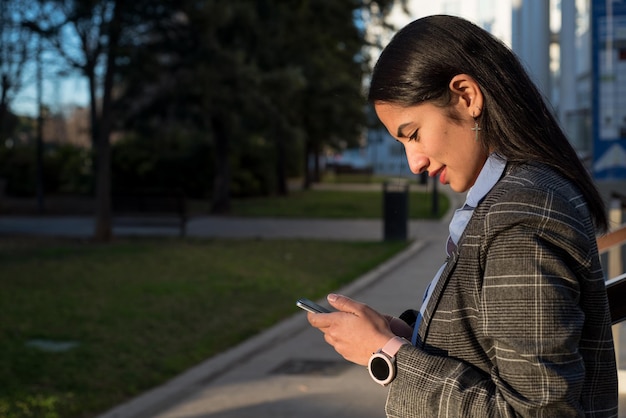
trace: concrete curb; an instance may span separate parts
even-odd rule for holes
[[[99,418],[146,418],[152,416],[184,398],[240,363],[242,359],[247,359],[306,330],[309,326],[304,315],[297,313],[234,347],[222,353],[218,354],[195,366],[160,386],[150,390],[127,402],[119,405],[97,417]],[[350,284],[336,291],[347,296],[352,296],[372,285],[416,254],[424,247],[425,243],[420,241],[415,241],[405,250],[360,277]],[[319,303],[326,304],[325,300]]]

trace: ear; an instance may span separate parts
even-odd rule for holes
[[[458,104],[461,110],[465,110],[468,114],[474,118],[480,116],[483,108],[483,95],[479,85],[474,78],[466,74],[458,74],[452,78],[449,84],[449,88],[454,95],[458,96],[459,102]]]

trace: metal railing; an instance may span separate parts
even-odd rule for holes
[[[612,227],[609,233],[597,239],[599,253],[604,260],[604,267],[608,278],[606,283],[613,326],[613,334],[617,364],[620,377],[620,393],[626,389],[626,380],[625,371],[620,366],[621,354],[620,347],[621,343],[620,332],[626,318],[626,273],[624,269],[624,261],[623,248],[626,243],[626,225],[623,218],[623,212],[626,207],[626,197],[613,192],[611,196],[609,211],[609,223]]]
[[[609,223],[612,227],[611,231],[607,234],[598,238],[598,249],[601,255],[607,254],[606,270],[608,278],[614,278],[624,273],[624,265],[622,254],[622,247],[626,241],[626,224],[623,219],[623,212],[626,207],[626,197],[617,193],[612,193],[611,196],[609,212]]]

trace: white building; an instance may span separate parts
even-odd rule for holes
[[[432,14],[448,14],[464,17],[492,33],[512,48],[526,67],[535,82],[550,103],[575,147],[585,158],[591,153],[591,67],[590,0],[410,0],[407,6],[411,14],[407,16],[398,6],[393,10],[389,20],[399,28],[415,19]],[[367,159],[376,174],[412,176],[405,160],[403,147],[395,141],[383,130],[369,130],[367,137],[367,146],[358,153]],[[383,40],[384,45],[393,33],[382,33],[378,31],[375,36]],[[562,72],[561,67],[569,70]]]

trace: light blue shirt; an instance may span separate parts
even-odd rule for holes
[[[485,163],[474,184],[467,193],[465,203],[461,208],[457,209],[449,225],[449,236],[446,245],[446,251],[448,256],[456,250],[459,240],[463,233],[472,215],[474,210],[480,202],[499,180],[503,173],[506,165],[506,160],[492,153]],[[412,339],[413,346],[417,340],[417,333],[425,308],[446,264],[445,262],[440,268],[426,290],[413,332]]]
[[[503,173],[506,165],[506,160],[493,154],[491,154],[485,163],[474,184],[467,193],[465,203],[461,208],[457,209],[449,225],[449,235],[446,249],[448,256],[454,251],[463,232],[472,215],[474,210],[480,202],[499,180]]]

